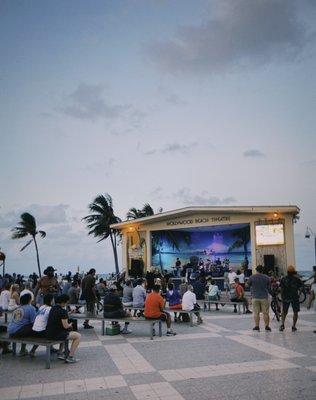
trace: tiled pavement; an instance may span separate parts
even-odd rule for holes
[[[94,331],[82,331],[82,342],[78,352],[79,364],[69,365],[57,360],[53,360],[51,370],[44,370],[44,350],[40,348],[35,359],[14,357],[10,355],[0,357],[0,400],[18,399],[69,400],[91,400],[130,399],[134,400],[155,399],[173,400],[244,399],[267,399],[276,398],[280,400],[302,399],[307,400],[316,398],[316,335],[311,332],[316,329],[316,315],[306,311],[301,313],[297,333],[291,333],[289,321],[284,333],[278,332],[278,322],[271,321],[272,332],[252,332],[252,317],[247,315],[236,315],[227,310],[218,312],[204,313],[204,325],[190,327],[186,324],[175,325],[178,335],[174,337],[157,337],[151,342],[146,329],[139,324],[131,325],[133,333],[127,336],[100,336],[101,324],[96,322]]]

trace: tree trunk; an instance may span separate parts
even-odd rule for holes
[[[120,274],[119,273],[119,269],[117,253],[117,249],[113,238],[113,234],[111,233],[110,232],[110,237],[113,251],[115,266],[116,275]]]
[[[36,251],[37,263],[38,267],[39,277],[41,277],[41,270],[39,256],[38,248],[35,236],[33,236],[33,238],[35,246]]]
[[[3,260],[3,266],[2,264],[3,268],[3,278],[5,274],[5,260]]]

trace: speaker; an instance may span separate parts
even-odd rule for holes
[[[264,266],[271,270],[272,269],[274,268],[275,264],[275,256],[272,254],[267,254],[265,255],[264,256]]]
[[[143,261],[138,259],[133,259],[132,258],[131,263],[130,275],[135,278],[144,276],[143,275]]]

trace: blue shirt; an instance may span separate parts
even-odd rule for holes
[[[31,305],[27,304],[29,305],[25,305],[21,306],[14,311],[12,315],[12,318],[10,322],[8,327],[8,331],[9,335],[11,335],[15,333],[21,328],[26,325],[33,324],[34,321],[36,316],[36,312],[35,308]]]

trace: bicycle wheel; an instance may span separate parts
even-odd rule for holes
[[[280,317],[276,301],[274,300],[272,300],[271,303],[271,308],[274,313],[276,318],[278,322],[280,321]]]
[[[299,297],[299,303],[301,304],[305,302],[306,298],[306,292],[307,291],[303,290],[301,292],[300,290]]]

